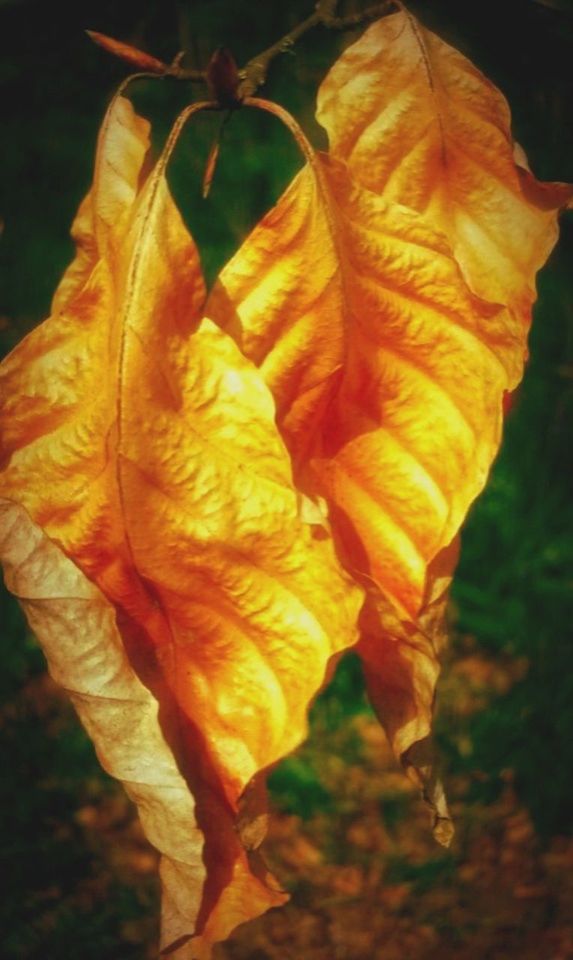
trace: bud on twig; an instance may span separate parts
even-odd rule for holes
[[[222,106],[232,108],[240,105],[239,86],[240,80],[236,62],[230,51],[220,46],[214,53],[207,68],[207,82],[213,98]]]
[[[98,32],[87,30],[86,32],[90,39],[107,51],[122,59],[139,70],[163,75],[169,72],[169,66],[158,59],[132,46],[116,40],[108,36]]]

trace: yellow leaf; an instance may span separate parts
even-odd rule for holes
[[[573,196],[571,185],[540,183],[515,162],[509,108],[503,95],[469,60],[419,23],[410,13],[404,10],[374,23],[356,43],[347,48],[326,77],[319,91],[317,117],[328,131],[332,155],[347,161],[355,179],[374,192],[425,214],[432,223],[449,237],[453,252],[475,294],[511,307],[526,324],[535,295],[535,274],[547,258],[557,238],[556,211]]]
[[[288,455],[275,426],[273,400],[257,369],[241,355],[232,339],[200,314],[205,293],[196,250],[170,197],[164,173],[168,150],[139,190],[147,142],[145,126],[121,97],[114,102],[100,135],[93,188],[75,224],[81,248],[57,295],[54,315],[22,342],[0,367],[2,438],[0,496],[23,506],[33,521],[99,588],[114,606],[122,638],[135,671],[160,702],[166,737],[195,798],[197,822],[204,835],[206,875],[200,889],[189,887],[176,862],[169,865],[173,896],[168,901],[163,936],[165,945],[196,935],[173,956],[202,958],[239,923],[284,900],[254,852],[246,853],[235,828],[237,824],[249,848],[260,841],[264,812],[256,775],[295,747],[306,734],[306,706],[322,684],[330,657],[356,641],[355,624],[362,595],[340,571],[329,539],[301,521]]]
[[[535,276],[557,240],[557,213],[573,196],[571,184],[539,183],[529,171],[524,153],[512,140],[509,109],[504,97],[470,61],[420,24],[405,10],[373,24],[338,60],[319,89],[317,118],[328,131],[331,155],[346,162],[354,181],[389,202],[409,206],[446,237],[470,290],[487,301],[507,308],[497,314],[497,324],[514,337],[514,348],[504,355],[483,313],[475,329],[493,356],[501,359],[509,378],[504,389],[511,392],[520,376],[535,289]],[[376,602],[369,616],[363,614],[363,637],[360,645],[372,699],[398,754],[407,757],[408,744],[425,738],[429,733],[438,660],[436,648],[442,640],[446,585],[455,565],[455,541],[447,546],[486,474],[499,442],[499,381],[495,381],[493,403],[479,412],[485,432],[484,456],[470,454],[466,460],[460,490],[462,497],[440,549],[427,569],[425,600],[416,621],[394,624],[386,603]],[[466,401],[476,396],[478,404],[492,386],[491,373],[483,364],[483,379],[468,377]],[[467,366],[462,351],[458,353],[449,375],[464,377]],[[373,443],[362,442],[372,475],[377,469]],[[452,457],[463,448],[463,436],[445,438]],[[432,447],[443,430],[438,422],[428,433]],[[406,390],[403,396],[405,416],[412,393]],[[445,466],[446,450],[437,456]],[[380,625],[387,642],[379,642]],[[433,407],[428,397],[428,420]],[[434,804],[439,818],[441,801]]]
[[[223,271],[207,304],[207,312],[234,336],[248,357],[258,364],[276,399],[278,422],[286,438],[306,493],[326,497],[353,573],[369,577],[409,618],[415,618],[425,598],[427,566],[455,536],[472,500],[482,488],[500,439],[502,397],[522,376],[526,336],[505,311],[476,297],[467,287],[445,237],[413,211],[388,202],[353,182],[345,166],[319,155],[304,170]]]
[[[457,534],[470,505],[484,485],[501,436],[503,398],[521,379],[526,352],[526,326],[512,309],[475,295],[459,265],[451,225],[428,208],[422,213],[364,186],[360,175],[365,169],[314,153],[305,146],[309,163],[224,269],[207,303],[207,313],[232,335],[246,355],[259,366],[276,399],[278,422],[293,457],[297,481],[306,495],[329,503],[331,525],[346,567],[370,593],[361,618],[362,635],[358,648],[363,660],[371,698],[398,756],[415,772],[434,810],[436,833],[446,843],[451,833],[444,798],[423,748],[429,736],[444,628],[446,591],[455,563]],[[342,111],[341,128],[344,134],[361,99],[353,97],[352,108],[342,94],[332,111]],[[508,299],[530,299],[527,277]],[[354,86],[369,81],[363,62],[355,66]],[[386,143],[377,141],[374,163],[384,163]],[[402,71],[408,68],[401,48],[396,55]],[[371,105],[375,95],[370,91],[363,102]],[[438,198],[448,184],[439,182]],[[378,71],[375,91],[383,85]]]

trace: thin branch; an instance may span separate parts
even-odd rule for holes
[[[240,82],[237,89],[237,97],[234,106],[239,106],[242,100],[253,95],[265,82],[271,62],[278,56],[289,51],[301,37],[317,26],[341,30],[352,28],[383,15],[391,8],[402,8],[401,0],[384,0],[366,8],[361,12],[344,16],[336,16],[337,0],[318,0],[315,11],[276,42],[248,62],[238,74]],[[134,48],[101,34],[87,31],[92,40],[107,50],[136,66],[152,72],[157,76],[204,83],[208,81],[208,71],[184,68],[180,65],[184,54],[179,54],[170,65],[165,64]],[[230,104],[222,102],[221,107],[227,109]]]
[[[332,29],[349,29],[381,16],[392,7],[402,7],[398,0],[384,0],[367,8],[362,12],[343,17],[336,16],[337,0],[319,0],[315,12],[272,45],[247,63],[245,67],[240,71],[241,83],[239,90],[241,98],[252,96],[265,82],[271,62],[278,56],[291,50],[295,43],[305,34],[319,25]]]
[[[313,14],[299,24],[270,47],[249,61],[240,72],[241,82],[240,90],[242,97],[252,96],[260,86],[264,84],[270,64],[275,57],[291,50],[297,40],[309,31],[323,22],[322,16],[318,9]]]
[[[143,70],[146,74],[161,77],[169,76],[187,80],[205,82],[207,77],[205,71],[183,69],[180,65],[185,52],[178,53],[171,64],[167,64],[153,56],[137,48],[96,31],[86,30],[85,32],[92,41],[113,55],[118,57],[139,70]]]
[[[368,21],[376,19],[387,13],[389,8],[403,9],[403,4],[398,0],[385,0],[385,2],[376,3],[357,13],[341,17],[324,17],[322,21],[325,26],[332,29],[350,29]]]
[[[532,1],[551,10],[567,16],[573,16],[573,11],[570,6],[563,0],[534,0]]]

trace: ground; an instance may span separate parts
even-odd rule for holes
[[[528,665],[522,660],[494,660],[474,651],[460,652],[445,671],[438,725],[450,724],[450,735],[466,758],[465,771],[444,770],[456,832],[451,849],[442,849],[432,838],[428,810],[389,752],[385,736],[360,695],[355,695],[351,712],[340,705],[340,688],[315,706],[311,738],[272,777],[274,813],[266,849],[268,861],[291,896],[290,904],[238,929],[229,942],[216,948],[216,960],[422,960],[566,960],[573,955],[573,840],[569,835],[540,839],[526,807],[518,800],[511,765],[486,789],[491,776],[467,762],[474,751],[467,725],[522,681]],[[120,789],[101,774],[62,694],[43,672],[31,674],[17,699],[7,699],[2,712],[3,735],[14,760],[28,758],[15,777],[35,779],[27,792],[5,807],[8,815],[4,851],[13,886],[4,903],[4,956],[9,960],[63,960],[69,957],[146,960],[156,956],[158,896],[155,855],[145,841],[132,807]],[[17,731],[31,745],[28,751],[18,748]]]

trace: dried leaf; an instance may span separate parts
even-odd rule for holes
[[[167,928],[187,930],[193,906],[200,903],[205,871],[202,859],[203,835],[195,821],[195,805],[165,732],[174,721],[160,716],[160,701],[140,680],[130,662],[116,624],[115,609],[63,552],[32,522],[23,508],[4,499],[0,500],[0,552],[7,586],[20,601],[31,627],[43,646],[52,676],[68,693],[96,748],[100,762],[108,773],[120,780],[137,807],[147,837],[162,854],[161,871],[164,894],[164,912]]]
[[[568,184],[538,182],[530,172],[523,151],[512,142],[509,108],[503,96],[470,61],[423,26],[405,9],[372,25],[338,60],[319,89],[317,119],[328,129],[331,154],[345,161],[355,181],[387,200],[409,206],[446,236],[466,282],[476,295],[508,309],[497,316],[497,324],[514,337],[513,362],[492,339],[483,322],[475,329],[492,355],[502,360],[508,375],[506,393],[501,393],[502,409],[519,378],[535,291],[535,276],[557,240],[557,211],[571,202],[573,188]],[[443,642],[446,587],[455,566],[455,541],[441,549],[427,569],[426,600],[415,623],[403,625],[401,633],[387,623],[389,613],[376,603],[385,635],[395,641],[389,646],[375,642],[376,630],[364,630],[361,646],[371,697],[399,753],[412,757],[408,742],[429,734],[438,659],[433,650]],[[498,443],[500,394],[495,386],[495,404],[483,413],[490,428],[489,450],[484,459],[468,457],[467,469],[477,483],[482,483]],[[489,390],[492,382],[484,364],[481,387],[468,381],[468,398],[476,388],[478,397]],[[471,494],[452,521],[457,529],[472,499]],[[453,453],[463,438],[449,437]],[[437,424],[431,434],[432,444],[441,427]],[[459,353],[460,373],[465,371],[465,361]],[[440,822],[440,801],[435,809]]]
[[[259,773],[295,747],[306,734],[308,703],[322,684],[330,657],[353,643],[361,594],[341,573],[330,542],[300,521],[288,454],[275,428],[273,401],[259,374],[230,338],[200,314],[204,294],[197,253],[168,192],[162,159],[139,190],[140,172],[147,146],[145,127],[122,97],[113,104],[99,140],[94,186],[76,221],[81,249],[57,296],[55,313],[1,364],[3,441],[0,495],[22,505],[36,524],[71,558],[115,606],[119,628],[135,671],[163,702],[165,685],[170,692],[177,721],[172,749],[195,798],[197,821],[204,835],[207,876],[198,902],[196,889],[187,889],[182,874],[176,913],[165,920],[164,945],[195,933],[199,938],[175,953],[178,958],[209,956],[210,943],[224,938],[239,923],[284,900],[254,853],[247,855],[235,830],[242,795]],[[264,815],[258,802],[240,826],[252,847],[249,824]]]
[[[207,305],[197,251],[169,194],[164,171],[175,133],[149,177],[145,176],[148,128],[122,97],[114,101],[100,134],[93,187],[73,224],[78,253],[54,298],[52,317],[21,344],[0,367],[2,442],[0,450],[0,541],[11,580],[48,652],[54,673],[68,686],[109,770],[126,781],[154,843],[165,853],[163,951],[181,960],[202,960],[236,925],[284,899],[256,852],[266,830],[264,771],[305,737],[307,703],[321,686],[331,659],[358,638],[370,694],[394,748],[421,784],[434,810],[436,830],[447,843],[451,828],[428,748],[448,585],[455,562],[458,531],[470,504],[483,487],[500,439],[503,399],[521,379],[536,272],[556,240],[556,209],[571,198],[571,187],[537,182],[513,147],[506,101],[472,65],[403,11],[372,26],[335,66],[321,88],[318,115],[330,134],[332,156],[315,155],[296,129],[309,163],[223,271]],[[170,820],[162,820],[170,788],[180,792]],[[336,560],[330,530],[345,568],[364,590],[353,587]],[[70,642],[88,663],[81,683]],[[150,745],[147,755],[133,729],[140,721]],[[177,856],[187,817],[190,831],[184,857]]]
[[[468,283],[479,296],[511,307],[526,324],[535,293],[535,274],[547,258],[557,238],[556,213],[573,195],[570,184],[540,184],[515,162],[509,108],[503,95],[469,60],[419,23],[408,11],[404,10],[374,23],[338,60],[319,89],[317,118],[328,130],[331,153],[348,163],[354,177],[366,187],[392,201],[400,202],[422,213],[447,236]]]
[[[472,500],[482,488],[500,439],[502,394],[518,382],[523,366],[525,339],[522,329],[512,327],[505,311],[474,296],[467,287],[445,237],[413,211],[387,202],[354,183],[343,165],[317,155],[313,168],[308,165],[223,271],[207,305],[207,312],[235,337],[245,354],[258,364],[277,401],[277,417],[308,493],[326,497],[353,572],[374,582],[402,613],[415,619],[425,599],[427,565],[452,541]]]
[[[361,636],[357,649],[362,661],[369,698],[387,734],[391,747],[409,775],[418,785],[432,813],[434,835],[442,845],[449,846],[453,836],[453,828],[442,785],[437,775],[432,736],[435,690],[439,675],[441,657],[447,638],[446,614],[451,576],[457,561],[459,545],[457,538],[434,559],[428,568],[428,583],[431,587],[426,601],[416,620],[405,620],[399,616],[391,603],[378,591],[371,590],[360,618]]]
[[[369,601],[362,617],[361,651],[371,696],[398,755],[415,766],[435,808],[437,830],[448,839],[443,796],[426,761],[418,764],[412,746],[428,739],[444,627],[445,591],[454,567],[456,535],[473,499],[482,489],[500,441],[503,399],[521,379],[526,350],[526,326],[512,308],[476,295],[468,285],[451,242],[457,242],[449,223],[428,204],[421,213],[365,187],[360,179],[367,166],[315,156],[226,267],[208,302],[207,312],[235,337],[245,354],[259,366],[277,401],[277,418],[296,465],[298,481],[307,495],[325,498],[346,567],[363,585],[371,585]],[[361,110],[356,88],[351,104],[341,95],[340,138]],[[436,177],[437,205],[449,183],[426,152],[425,180]],[[530,278],[524,274],[506,298],[511,305],[531,299]],[[394,140],[376,142],[377,166],[396,164]],[[385,82],[379,68],[372,65],[373,88],[363,102],[369,106]],[[363,61],[354,65],[355,88],[370,79]],[[396,55],[403,73],[412,67],[412,53],[401,49]],[[473,287],[491,295],[493,289],[476,281]],[[338,117],[339,104],[331,94],[331,113]],[[495,190],[487,181],[475,189]],[[343,153],[335,138],[334,153]]]

